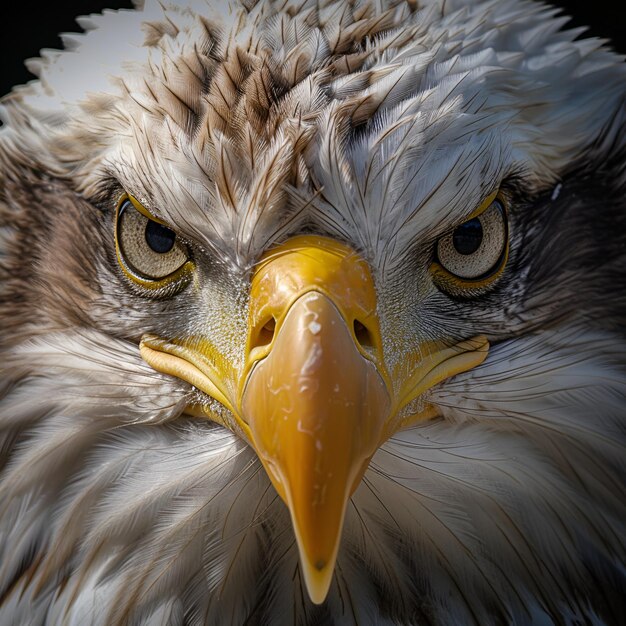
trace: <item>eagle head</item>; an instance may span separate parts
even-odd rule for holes
[[[249,0],[148,2],[135,8],[80,19],[86,34],[67,36],[65,52],[46,51],[29,65],[40,79],[5,96],[0,106],[0,483],[0,622],[25,624],[399,623],[404,624],[617,624],[624,614],[626,353],[626,65],[598,40],[580,39],[552,7],[526,0]]]

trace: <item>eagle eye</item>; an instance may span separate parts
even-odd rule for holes
[[[457,226],[438,240],[436,246],[436,257],[432,267],[433,276],[438,287],[455,295],[464,295],[466,289],[476,290],[489,286],[502,272],[508,256],[508,226],[504,199],[499,195],[487,202],[485,208],[468,220]]]
[[[163,224],[151,218],[146,209],[139,210],[137,201],[124,194],[118,205],[115,231],[116,247],[118,260],[124,272],[131,280],[145,287],[161,287],[179,279],[189,267],[189,251],[177,236],[175,232]]]

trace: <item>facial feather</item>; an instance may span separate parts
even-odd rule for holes
[[[257,3],[253,9],[209,7],[196,15],[174,8],[162,10],[150,4],[144,19],[164,35],[131,53],[121,41],[135,39],[128,29],[139,31],[138,17],[124,12],[93,19],[105,23],[83,40],[80,59],[77,50],[56,55],[42,69],[49,96],[36,84],[15,95],[21,108],[6,105],[5,116],[16,118],[6,131],[5,145],[10,145],[12,131],[23,126],[19,111],[29,111],[31,129],[21,132],[19,154],[30,153],[51,172],[69,168],[77,188],[98,197],[103,180],[115,177],[156,213],[224,255],[225,243],[254,229],[257,245],[240,247],[232,262],[248,267],[268,243],[285,234],[283,223],[296,232],[305,216],[294,219],[284,197],[276,210],[257,214],[242,189],[256,183],[268,193],[277,181],[292,183],[297,156],[307,149],[311,121],[325,115],[318,142],[327,149],[308,149],[328,161],[303,158],[316,173],[315,186],[324,189],[321,215],[321,226],[368,249],[378,265],[398,238],[390,263],[396,265],[419,234],[415,224],[432,223],[432,214],[450,224],[471,212],[487,191],[485,181],[500,180],[521,169],[534,189],[554,183],[565,166],[580,156],[591,139],[606,131],[607,110],[619,108],[623,67],[591,40],[573,41],[578,31],[559,31],[563,19],[549,19],[555,12],[530,2],[505,2],[445,9],[443,16],[428,4],[415,13],[402,3],[382,8],[379,16],[373,8],[348,8],[341,14],[345,24],[335,33],[335,22],[326,17],[343,5],[332,4],[320,13],[280,13],[269,3]],[[241,146],[256,145],[263,153],[277,149],[282,142],[283,159],[268,159],[274,172],[256,173],[241,155]],[[102,64],[104,52],[112,84],[75,81],[68,85],[65,75],[86,75],[85,63]],[[337,184],[356,197],[336,198],[332,168],[343,161],[350,184],[335,178]],[[102,44],[108,29],[120,28],[120,61]],[[306,176],[301,191],[309,203],[314,193]],[[391,151],[398,159],[376,175]],[[357,143],[352,140],[354,126],[366,126]],[[344,233],[355,213],[365,218]],[[360,57],[342,71],[341,59]],[[310,85],[305,96],[298,71]],[[54,161],[62,145],[64,165]],[[85,84],[82,94],[75,94],[77,84]],[[355,87],[346,91],[346,80],[352,80]],[[423,218],[411,219],[418,207]],[[605,98],[590,97],[600,89]],[[45,147],[45,137],[55,138]]]

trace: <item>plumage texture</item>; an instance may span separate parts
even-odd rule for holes
[[[580,38],[552,8],[526,0],[190,1],[157,3],[80,20],[87,33],[66,38],[67,52],[46,51],[29,65],[40,79],[7,95],[0,108],[0,462],[0,624],[218,624],[222,623],[451,624],[618,624],[624,619],[626,351],[625,65],[598,40]],[[397,434],[379,449],[349,507],[335,577],[325,604],[311,605],[303,587],[289,515],[252,450],[228,429],[182,414],[199,393],[184,382],[153,371],[141,358],[136,346],[143,333],[208,336],[234,365],[244,358],[249,272],[265,249],[305,231],[347,241],[368,260],[377,283],[386,359],[403,364],[415,343],[441,337],[458,340],[484,332],[493,345],[485,364],[431,389],[427,399],[439,409],[440,417]],[[498,186],[509,193],[511,253],[505,271],[493,288],[469,298],[452,298],[435,287],[428,271],[436,238],[464,220]],[[116,262],[113,235],[115,205],[123,189],[129,191],[194,247],[198,271],[193,290],[147,298],[126,281]]]

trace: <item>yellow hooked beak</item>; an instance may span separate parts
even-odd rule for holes
[[[385,366],[374,282],[366,262],[348,247],[323,237],[299,236],[267,254],[259,263],[252,278],[246,360],[242,371],[236,371],[205,341],[174,343],[146,335],[140,346],[142,357],[157,370],[180,377],[223,403],[235,415],[235,429],[252,444],[276,489],[289,508],[306,585],[313,603],[323,603],[332,580],[347,504],[379,446],[397,430],[432,415],[428,408],[410,417],[400,418],[400,410],[434,384],[483,362],[489,347],[485,337],[476,337],[451,347],[418,345],[411,367],[390,374]]]

